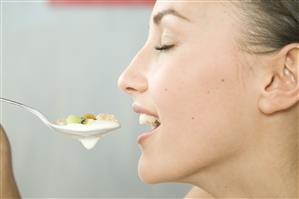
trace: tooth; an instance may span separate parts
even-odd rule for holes
[[[145,124],[146,118],[144,117],[147,117],[143,114],[140,114],[139,119],[139,124]]]
[[[139,124],[148,124],[152,125],[157,119],[155,117],[144,114],[140,114],[139,120]]]

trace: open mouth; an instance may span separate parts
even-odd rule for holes
[[[139,119],[139,124],[146,124],[151,125],[152,129],[155,129],[159,127],[161,123],[160,124],[159,118],[145,114],[140,114]]]

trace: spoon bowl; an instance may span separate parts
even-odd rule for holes
[[[82,137],[86,137],[93,136],[103,135],[108,133],[120,127],[119,123],[110,121],[96,121],[92,123],[94,124],[85,125],[79,124],[73,124],[61,125],[51,124],[51,127],[57,131],[65,134],[70,135]]]
[[[72,138],[78,139],[87,149],[90,149],[94,147],[97,142],[100,138],[108,133],[120,128],[120,124],[118,122],[105,120],[99,120],[95,121],[91,124],[86,125],[80,124],[70,124],[60,125],[50,122],[42,113],[31,107],[15,101],[3,98],[0,98],[0,102],[4,102],[10,104],[20,107],[30,112],[36,116],[47,126],[51,129],[63,134]]]

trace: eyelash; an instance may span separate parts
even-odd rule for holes
[[[175,46],[174,44],[170,45],[165,45],[157,46],[154,48],[158,51],[160,51],[160,52],[169,50]]]

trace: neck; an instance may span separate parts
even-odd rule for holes
[[[230,159],[202,169],[196,174],[191,176],[188,181],[194,185],[202,188],[216,198],[225,197],[259,198],[263,197],[288,198],[298,197],[298,181],[299,177],[298,166],[297,129],[293,133],[287,128],[276,133],[264,132],[255,133],[255,135],[259,134],[269,136],[262,136],[258,137],[257,141],[246,147],[246,149],[235,155]]]

